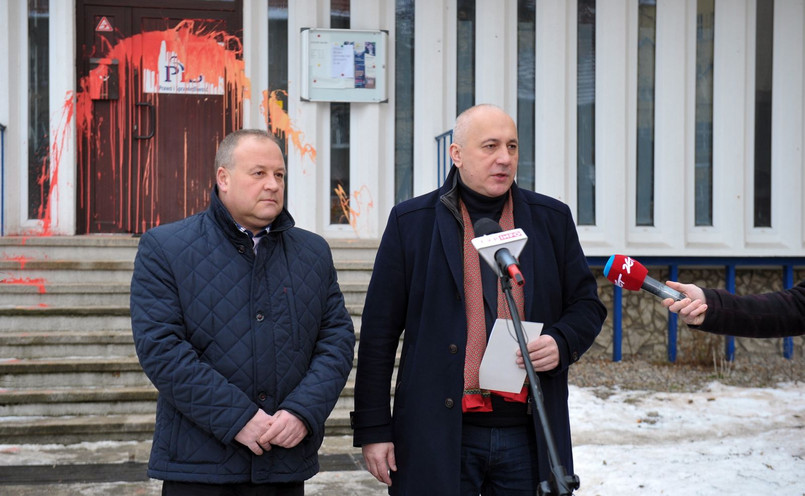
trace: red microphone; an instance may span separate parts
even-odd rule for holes
[[[614,284],[619,287],[632,291],[637,291],[642,289],[655,295],[663,299],[667,298],[671,298],[677,301],[684,299],[685,295],[654,279],[648,276],[648,269],[636,260],[628,256],[622,255],[612,255],[607,262],[604,269],[604,275]]]

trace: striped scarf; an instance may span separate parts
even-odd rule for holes
[[[480,259],[477,251],[471,242],[475,235],[470,216],[462,200],[460,204],[464,224],[463,257],[465,306],[467,325],[467,340],[464,370],[464,388],[462,406],[463,412],[492,412],[491,393],[498,395],[509,401],[525,402],[527,398],[527,388],[525,387],[517,394],[505,392],[482,390],[479,384],[479,368],[486,348],[487,338]],[[509,197],[504,206],[500,222],[501,227],[504,231],[514,229],[513,210],[510,192]],[[511,319],[505,296],[500,286],[498,285],[497,317],[503,319]],[[522,286],[512,285],[513,295],[519,315],[524,315],[524,298]]]

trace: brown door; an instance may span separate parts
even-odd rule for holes
[[[78,85],[76,104],[78,138],[77,233],[141,233],[154,226],[181,219],[206,208],[214,181],[214,156],[218,144],[225,134],[241,127],[242,95],[248,89],[243,76],[240,2],[170,2],[172,6],[192,5],[204,8],[165,8],[149,5],[169,2],[138,2],[136,6],[113,0],[78,0]]]

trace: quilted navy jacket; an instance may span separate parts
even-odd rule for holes
[[[250,482],[259,483],[297,481],[312,477],[318,470],[317,451],[323,441],[325,420],[335,405],[352,366],[355,338],[352,322],[339,287],[329,247],[322,237],[295,227],[291,215],[283,209],[255,257],[249,236],[239,231],[213,189],[210,209],[183,220],[151,229],[141,237],[131,287],[131,319],[136,350],[143,370],[159,391],[155,432],[148,473],[151,478],[219,484]],[[297,415],[308,427],[309,435],[293,449],[275,447],[259,457],[233,439],[260,407],[270,415],[283,408]]]

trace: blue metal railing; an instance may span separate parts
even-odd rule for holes
[[[437,143],[437,187],[440,187],[444,182],[452,164],[449,152],[449,148],[453,141],[453,131],[450,130],[437,136],[435,139]]]
[[[647,267],[668,267],[670,280],[678,280],[678,273],[679,267],[707,266],[716,268],[722,266],[725,270],[725,286],[728,291],[735,294],[736,286],[736,267],[782,267],[783,288],[788,289],[794,286],[794,267],[805,267],[805,257],[773,257],[763,258],[741,257],[640,257],[640,263]],[[613,292],[613,361],[622,361],[622,289],[612,284]],[[667,354],[669,362],[675,362],[677,354],[677,315],[668,311],[668,337]],[[725,355],[728,361],[734,361],[735,351],[735,338],[727,335],[725,346]],[[787,359],[793,358],[793,337],[783,338],[783,356]],[[604,268],[608,257],[587,257],[588,264],[594,268]]]
[[[4,228],[5,224],[4,220],[5,212],[5,151],[4,147],[6,126],[0,123],[0,236],[4,236]]]

